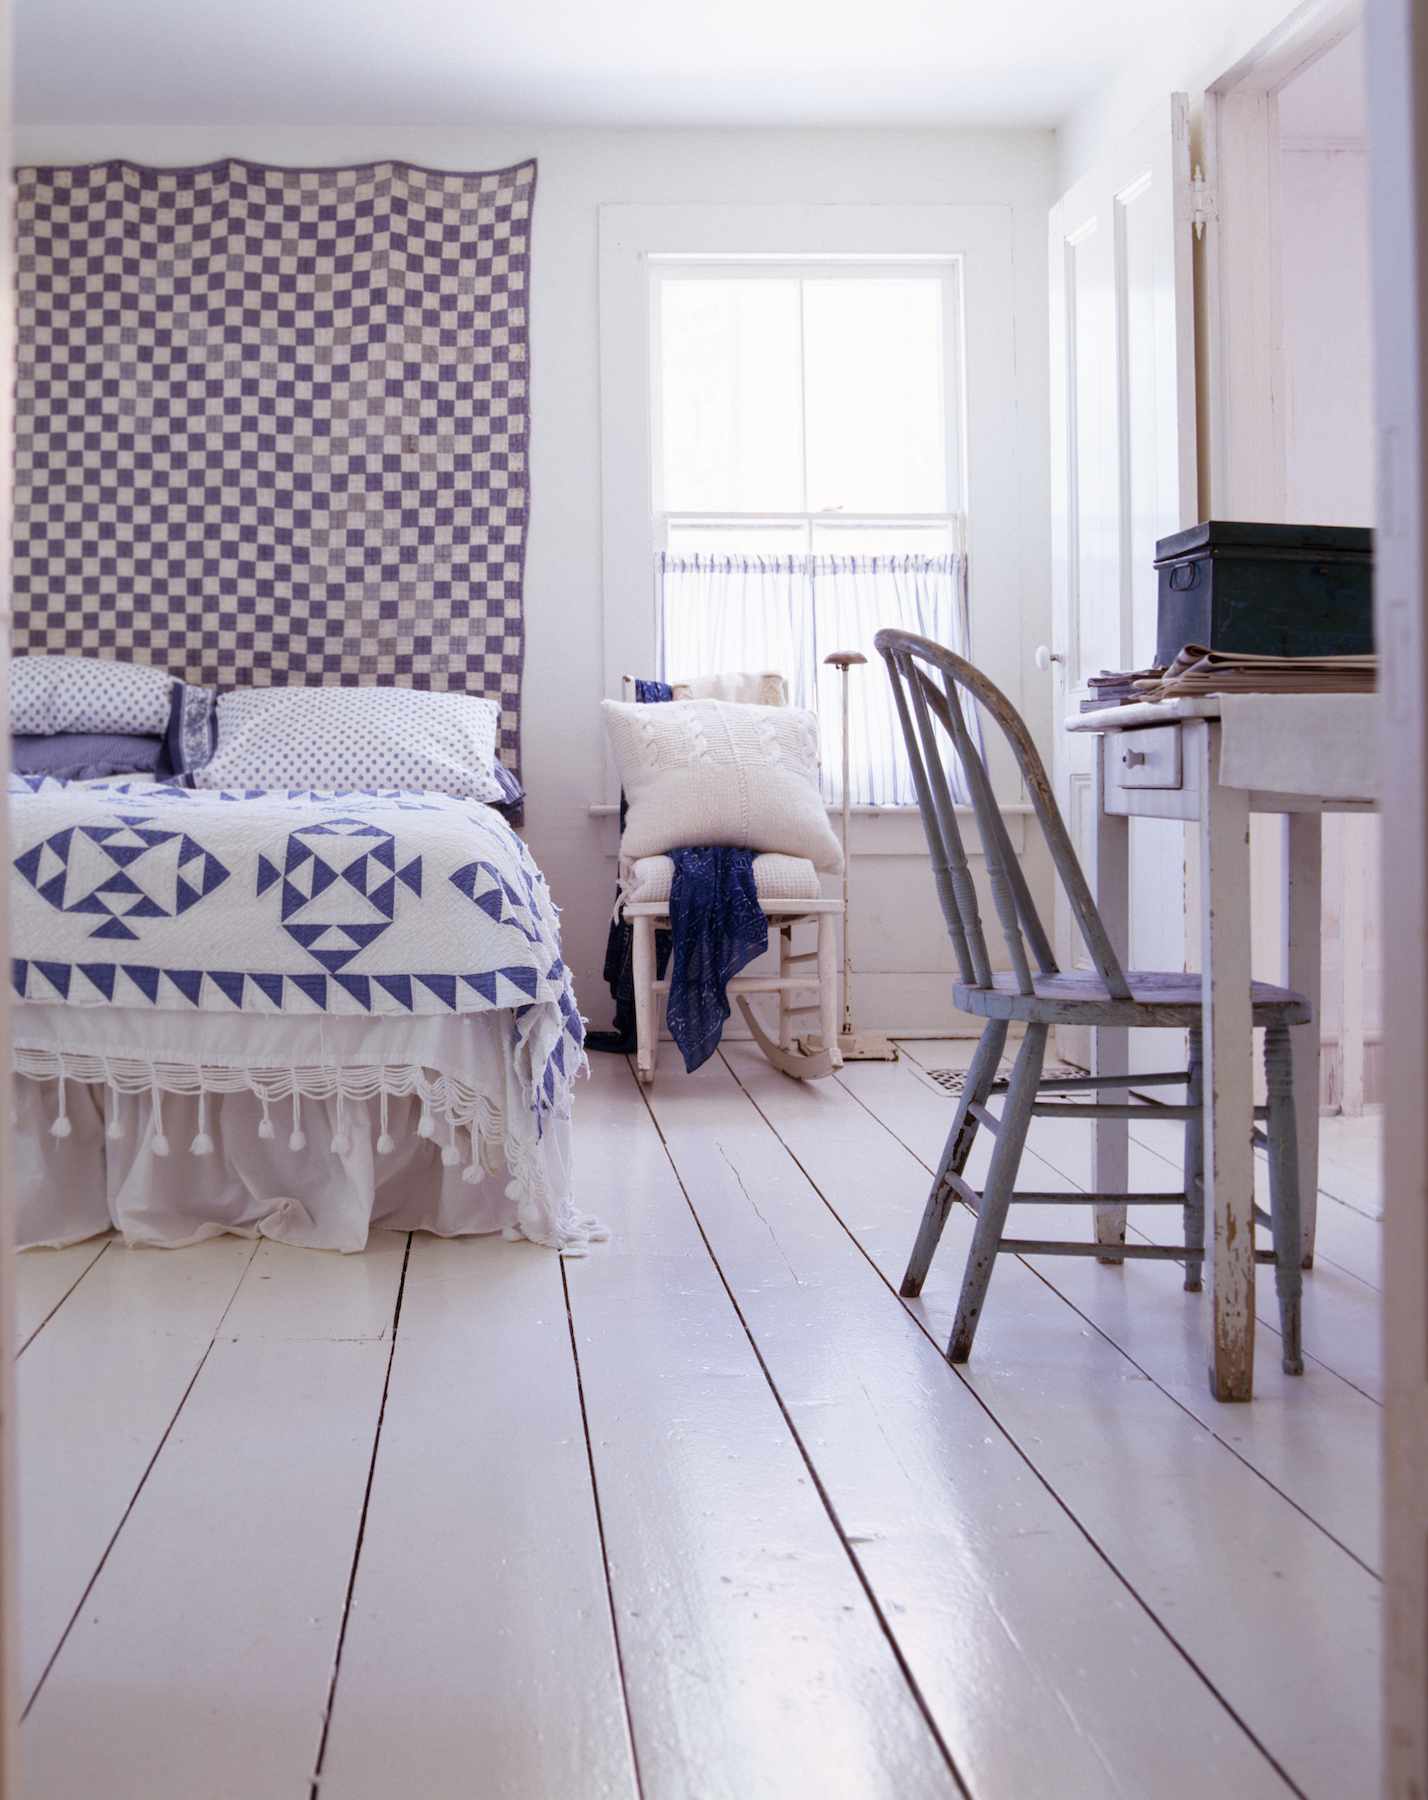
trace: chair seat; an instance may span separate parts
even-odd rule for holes
[[[1087,1025],[1188,1026],[1200,1024],[1202,1013],[1201,976],[1196,972],[1126,971],[1131,1000],[1111,1000],[1098,974],[1080,971],[1033,976],[1034,994],[1018,994],[1015,976],[1009,972],[995,972],[991,989],[955,983],[954,1000],[960,1010],[990,1018]],[[1300,993],[1255,980],[1252,984],[1252,1017],[1255,1025],[1308,1023],[1313,1016],[1309,1000]]]
[[[762,901],[789,901],[816,900],[822,896],[819,874],[810,860],[777,853],[760,853],[753,858],[753,872],[757,896]],[[669,901],[675,864],[667,854],[635,859],[623,899],[630,904],[645,904]]]

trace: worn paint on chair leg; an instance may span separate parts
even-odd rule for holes
[[[1209,1381],[1216,1399],[1248,1402],[1253,1390],[1255,1264],[1253,1219],[1254,1173],[1252,1141],[1253,1061],[1250,954],[1244,907],[1249,878],[1249,794],[1219,784],[1219,721],[1199,720],[1184,725],[1185,744],[1201,791],[1199,831],[1202,896],[1202,969],[1206,1146],[1204,1168],[1207,1243],[1205,1265],[1210,1292],[1207,1324]]]
[[[984,1030],[974,1055],[935,1176],[917,1236],[899,1292],[910,1299],[919,1296],[955,1197],[945,1178],[949,1174],[962,1175],[978,1131],[978,1121],[970,1114],[971,1105],[985,1105],[998,1071],[1008,1029],[1005,1021],[989,1021]]]
[[[1184,1186],[1183,1231],[1187,1249],[1184,1284],[1186,1291],[1200,1291],[1202,1287],[1204,1236],[1204,1198],[1203,1165],[1204,1131],[1203,1116],[1187,1121],[1184,1134]],[[1189,1033],[1187,1105],[1203,1107],[1203,1051],[1201,1030],[1192,1028]]]
[[[1322,905],[1322,814],[1315,812],[1284,815],[1284,886],[1282,916],[1284,943],[1284,984],[1309,998],[1313,1020],[1291,1028],[1299,1144],[1301,1267],[1312,1267],[1316,1224],[1319,1144]]]
[[[1301,1298],[1302,1292],[1298,1133],[1291,1033],[1286,1025],[1272,1025],[1265,1030],[1264,1052],[1269,1114],[1268,1127],[1272,1229],[1275,1257],[1275,1274],[1283,1343],[1283,1369],[1290,1374],[1303,1374],[1301,1335]]]
[[[976,1226],[947,1353],[949,1361],[962,1362],[969,1356],[1004,1227],[1043,1066],[1048,1026],[1030,1023],[1014,1068],[1006,1101],[1000,1120],[987,1180],[981,1194]]]

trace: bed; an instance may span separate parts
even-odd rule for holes
[[[172,702],[180,742],[185,712],[206,722],[189,740],[201,766],[155,777],[67,779],[40,772],[10,776],[12,1027],[19,1244],[60,1245],[115,1227],[132,1243],[178,1247],[227,1230],[338,1250],[361,1250],[372,1227],[504,1233],[568,1251],[584,1248],[600,1229],[575,1203],[570,1150],[572,1089],[584,1065],[583,1030],[548,888],[524,842],[495,808],[502,785],[448,778],[446,763],[424,761],[422,732],[402,723],[422,695],[371,701],[356,732],[314,732],[315,708],[345,719],[367,690],[315,688]],[[361,738],[363,771],[410,767],[459,790],[332,784],[333,756],[352,762],[347,737]],[[329,777],[325,787],[242,780],[253,769]],[[391,727],[400,755],[371,723],[395,704],[407,709]],[[221,715],[234,704],[231,742]],[[271,722],[287,706],[286,731]]]

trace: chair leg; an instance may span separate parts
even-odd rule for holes
[[[947,1174],[962,1175],[978,1131],[978,1121],[969,1113],[972,1104],[985,1105],[999,1067],[1008,1029],[1005,1021],[988,1021],[973,1057],[931,1189],[917,1237],[899,1290],[903,1297],[913,1298],[919,1296],[955,1197],[945,1181]]]
[[[831,1054],[835,1069],[841,1068],[839,987],[837,939],[834,914],[824,912],[817,916],[817,965],[819,984],[819,1008],[821,1046]]]
[[[793,996],[787,989],[780,991],[778,997],[778,1040],[780,1048],[790,1052],[794,1047],[796,1033],[792,1008]],[[781,979],[788,979],[792,972],[791,962],[793,933],[791,926],[781,926],[777,931],[779,950],[779,973]]]
[[[1186,1248],[1184,1287],[1186,1291],[1201,1291],[1204,1254],[1204,1112],[1198,1117],[1186,1121],[1184,1136],[1184,1188],[1183,1231]],[[1203,1108],[1203,1043],[1201,1029],[1189,1030],[1187,1100],[1189,1106]]]
[[[656,978],[655,919],[649,916],[637,916],[632,921],[632,962],[637,1038],[636,1068],[638,1079],[646,1085],[653,1083],[658,1045],[658,1012],[653,985]]]
[[[1006,1102],[999,1123],[988,1177],[980,1197],[977,1222],[947,1353],[950,1362],[962,1362],[968,1359],[1001,1238],[1029,1125],[1043,1063],[1049,1027],[1032,1023],[1028,1028],[1010,1080]]]
[[[1287,1374],[1302,1375],[1301,1312],[1302,1287],[1300,1229],[1299,1157],[1290,1028],[1274,1024],[1266,1029],[1264,1051],[1268,1099],[1267,1135],[1269,1147],[1270,1195],[1276,1283],[1283,1343],[1282,1366]]]

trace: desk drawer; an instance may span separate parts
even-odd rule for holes
[[[1110,787],[1125,789],[1180,789],[1182,785],[1182,734],[1178,725],[1115,732],[1107,738],[1107,782]]]

